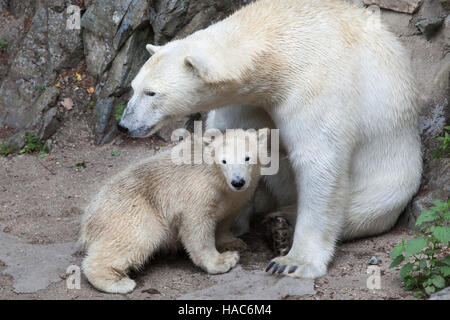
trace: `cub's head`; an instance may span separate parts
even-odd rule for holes
[[[146,137],[156,132],[168,121],[193,113],[223,106],[229,103],[229,95],[224,93],[229,91],[229,85],[230,79],[234,78],[233,70],[240,68],[234,61],[228,57],[224,48],[210,44],[217,41],[204,40],[203,32],[199,32],[196,37],[173,41],[161,47],[151,45],[147,45],[147,50],[153,55],[143,66],[131,84],[133,90],[133,94],[118,125],[120,131],[134,137]]]
[[[249,140],[248,136],[245,135],[243,131],[239,131],[235,134],[227,135],[222,139],[216,139],[210,144],[206,146],[205,153],[212,155],[212,159],[224,177],[228,186],[234,191],[243,191],[251,186],[255,186],[259,179],[261,166],[258,155],[258,148],[267,148],[267,143],[270,132],[270,129],[261,129],[255,137],[257,138],[253,144]]]

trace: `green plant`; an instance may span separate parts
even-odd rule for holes
[[[8,51],[7,50],[8,42],[4,40],[0,40],[0,51],[4,53]]]
[[[42,91],[44,91],[48,88],[48,84],[44,83],[46,84],[37,84],[35,85],[35,89]]]
[[[79,164],[78,162],[75,166],[76,170],[78,171],[82,169],[85,169],[86,167],[86,163],[84,162],[80,162]]]
[[[112,155],[113,157],[117,157],[120,156],[120,153],[116,151],[112,151]]]
[[[450,137],[449,133],[450,129],[450,126],[445,126],[444,129],[444,136],[441,137],[437,137],[436,140],[441,141],[441,143],[437,148],[437,149],[433,151],[432,156],[435,158],[440,158],[443,156],[447,156],[449,152]]]
[[[87,105],[88,109],[90,110],[94,110],[96,106],[96,102],[94,101],[92,101],[88,104]]]
[[[49,154],[44,151],[40,151],[39,155],[37,156],[40,158],[48,158],[49,156]]]
[[[39,141],[35,135],[32,135],[26,132],[25,137],[26,141],[26,145],[22,149],[19,154],[30,154],[36,152],[40,152],[40,153],[48,151],[44,141]]]
[[[12,146],[5,143],[1,144],[0,145],[0,155],[4,157],[5,157],[12,153],[13,151],[13,150]]]
[[[391,256],[392,261],[390,268],[396,267],[403,262],[406,262],[400,270],[400,276],[405,286],[405,290],[415,290],[414,295],[419,298],[425,297],[448,286],[450,282],[450,256],[448,256],[448,247],[450,240],[450,198],[446,203],[439,201],[434,201],[434,207],[421,213],[416,222],[416,232],[419,236],[406,242],[403,238],[401,243],[394,247]]]
[[[115,118],[117,121],[121,119],[123,115],[123,113],[125,109],[125,105],[119,105],[116,110],[115,114]]]

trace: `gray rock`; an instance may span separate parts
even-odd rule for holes
[[[50,137],[56,130],[59,126],[59,121],[55,118],[56,112],[56,108],[51,108],[56,105],[59,94],[59,90],[55,87],[50,87],[39,97],[35,104],[33,104],[31,108],[22,108],[18,113],[27,113],[28,122],[22,123],[22,127],[18,127],[14,135],[8,139],[8,143],[17,147],[18,148],[22,148],[25,142],[24,139],[25,131],[35,135],[40,140]]]
[[[0,13],[2,13],[8,10],[8,1],[6,0],[0,0]]]
[[[428,18],[418,20],[415,24],[415,25],[419,30],[421,33],[425,35],[427,39],[429,39],[440,29],[443,24],[444,19],[440,17],[435,17],[437,18],[432,18],[428,19]]]
[[[66,1],[64,0],[47,0],[47,5],[51,10],[59,13],[63,12],[66,8]]]
[[[178,0],[164,1],[158,0],[153,7],[150,16],[150,22],[153,28],[155,34],[154,39],[154,44],[163,44],[176,37],[182,37],[198,30],[206,27],[215,22],[224,18],[243,5],[252,1],[238,0],[230,0],[216,1],[210,0],[190,1]]]
[[[450,300],[450,287],[448,287],[438,292],[434,293],[430,296],[429,300]]]
[[[12,57],[11,66],[7,75],[0,87],[0,125],[7,125],[16,129],[16,133],[11,141],[17,142],[22,140],[21,136],[27,131],[38,134],[52,131],[38,129],[55,122],[49,121],[50,114],[44,119],[47,109],[51,107],[58,94],[58,90],[52,86],[58,72],[65,69],[70,69],[80,62],[83,57],[83,48],[81,40],[81,31],[75,30],[66,30],[66,21],[65,10],[60,10],[61,3],[55,0],[48,2],[48,8],[39,2],[25,1],[21,2],[15,1],[10,2],[10,6],[18,14],[28,14],[28,9],[36,7],[36,11],[31,21],[31,26],[27,34],[23,38],[22,42],[18,44],[17,54]],[[27,2],[30,7],[23,7]],[[43,121],[49,122],[44,125]]]
[[[44,141],[48,139],[58,130],[61,125],[61,121],[57,116],[58,112],[58,108],[54,107],[47,112],[43,118],[42,125],[38,135],[38,139]]]
[[[412,14],[418,11],[423,1],[424,0],[363,0],[365,5],[375,5],[381,8],[403,13],[407,13]]]
[[[132,34],[135,30],[143,28],[149,24],[148,18],[149,12],[148,1],[140,0],[103,0],[101,1],[97,0],[92,3],[87,10],[82,19],[82,26],[85,30],[84,37],[84,41],[86,49],[86,55],[88,70],[91,75],[98,77],[108,68],[116,56],[119,49]]]
[[[450,10],[450,0],[440,0],[440,2],[444,9],[449,10]]]
[[[60,275],[65,274],[67,268],[73,263],[75,259],[72,255],[76,249],[75,243],[67,243],[44,245],[35,245],[29,244],[17,237],[0,231],[0,260],[6,264],[6,269],[1,273],[11,275],[13,279],[13,288],[16,293],[31,293],[46,288],[52,283],[61,281]],[[0,225],[0,229],[3,230],[4,226]]]
[[[278,300],[286,296],[301,296],[315,294],[314,285],[314,280],[298,279],[286,277],[270,275],[262,271],[249,271],[245,270],[240,266],[238,266],[226,274],[214,276],[210,276],[211,279],[216,281],[216,284],[208,288],[188,293],[179,297],[178,300],[201,300],[203,299],[214,300]]]
[[[18,16],[23,15],[29,15],[33,13],[39,4],[37,0],[24,0],[16,1],[12,0],[14,1],[8,1],[9,7],[10,12],[14,15]]]
[[[374,256],[372,256],[368,261],[367,263],[370,265],[378,265],[380,262],[378,258]]]
[[[97,102],[94,112],[96,120],[95,125],[95,129],[96,135],[100,138],[98,139],[103,139],[104,134],[107,132],[108,126],[114,107],[116,107],[114,103],[116,99],[113,97],[108,97],[104,98],[100,98]],[[98,140],[99,143],[102,140]]]

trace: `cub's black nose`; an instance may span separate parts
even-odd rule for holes
[[[120,132],[126,134],[128,134],[129,131],[128,128],[127,128],[123,126],[119,124],[121,123],[117,123],[117,127]]]
[[[232,180],[231,185],[237,189],[238,190],[242,188],[245,184],[245,180],[241,178],[236,179]]]

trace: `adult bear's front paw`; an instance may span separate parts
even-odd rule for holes
[[[284,275],[297,278],[301,278],[314,279],[325,275],[327,271],[326,265],[321,266],[317,266],[311,263],[305,262],[288,254],[288,255],[272,259],[266,268],[265,272],[272,272],[272,274],[277,274]]]

